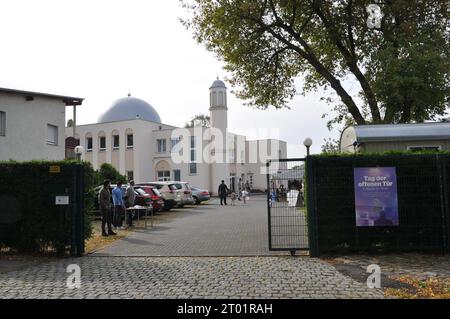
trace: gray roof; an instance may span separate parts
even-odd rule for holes
[[[31,91],[19,90],[15,89],[3,88],[0,87],[0,93],[6,93],[18,95],[22,95],[31,100],[36,96],[48,98],[60,99],[62,102],[69,106],[77,105],[81,105],[84,99],[83,98],[66,96],[62,95],[58,95],[46,93],[35,92]]]
[[[354,126],[358,142],[396,141],[409,141],[432,140],[441,140],[450,139],[450,123],[418,123],[414,124],[399,124],[377,125],[370,125]]]
[[[114,102],[111,106],[105,113],[101,115],[98,121],[100,123],[120,121],[136,119],[140,119],[154,122],[161,123],[161,119],[159,115],[155,109],[151,105],[144,101],[140,99],[128,96],[130,97],[121,98]]]
[[[210,88],[210,89],[215,88],[226,88],[226,87],[225,83],[217,78],[217,80],[215,80]]]

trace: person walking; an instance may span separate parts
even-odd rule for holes
[[[136,197],[134,187],[135,184],[133,180],[131,180],[128,187],[127,188],[125,194],[125,207],[127,208],[132,207],[135,205],[135,201]],[[130,211],[128,211],[126,215],[127,217],[128,226],[132,227],[133,225],[132,216],[132,212]]]
[[[114,223],[116,228],[123,229],[122,225],[125,208],[124,199],[123,201],[122,183],[118,182],[116,187],[113,189],[112,194],[113,201],[114,207]]]
[[[112,231],[111,218],[111,202],[110,183],[109,179],[103,182],[103,186],[98,195],[99,199],[99,205],[101,213],[102,219],[102,236],[106,237],[109,236],[113,236],[117,234]],[[108,232],[105,230],[106,224],[108,228]]]
[[[225,183],[224,180],[222,180],[220,186],[219,184],[218,192],[220,200],[220,204],[223,205],[227,205],[227,198],[229,190],[229,189]]]
[[[244,184],[241,177],[240,179],[239,177],[238,188],[238,200],[241,201],[242,197],[242,193],[244,190]]]

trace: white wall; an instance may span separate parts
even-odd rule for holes
[[[33,101],[26,101],[25,96],[8,93],[0,93],[0,111],[6,112],[6,136],[0,136],[0,161],[13,159],[18,161],[41,160],[63,160],[65,157],[65,103],[59,99],[36,96]],[[58,127],[58,145],[47,145],[47,124],[51,124]]]

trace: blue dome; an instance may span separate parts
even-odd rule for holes
[[[99,123],[120,121],[136,119],[140,119],[154,122],[161,123],[160,116],[152,106],[146,102],[140,99],[128,96],[129,97],[122,98],[114,102],[111,106],[105,113],[100,116],[98,121]]]
[[[218,79],[216,80],[215,80],[210,88],[210,89],[215,88],[226,88],[226,86],[224,82]]]

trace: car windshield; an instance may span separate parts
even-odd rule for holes
[[[191,187],[191,190],[195,191],[199,191],[199,189],[195,187]]]
[[[176,190],[181,189],[181,185],[178,184],[177,184],[173,184],[169,185],[169,188],[172,190]],[[177,185],[178,185],[180,186],[178,187]]]
[[[138,194],[143,196],[148,195],[145,191],[139,188],[134,190],[138,193]]]
[[[161,193],[159,192],[160,191],[154,188],[152,188],[153,193],[157,196],[161,196]]]

